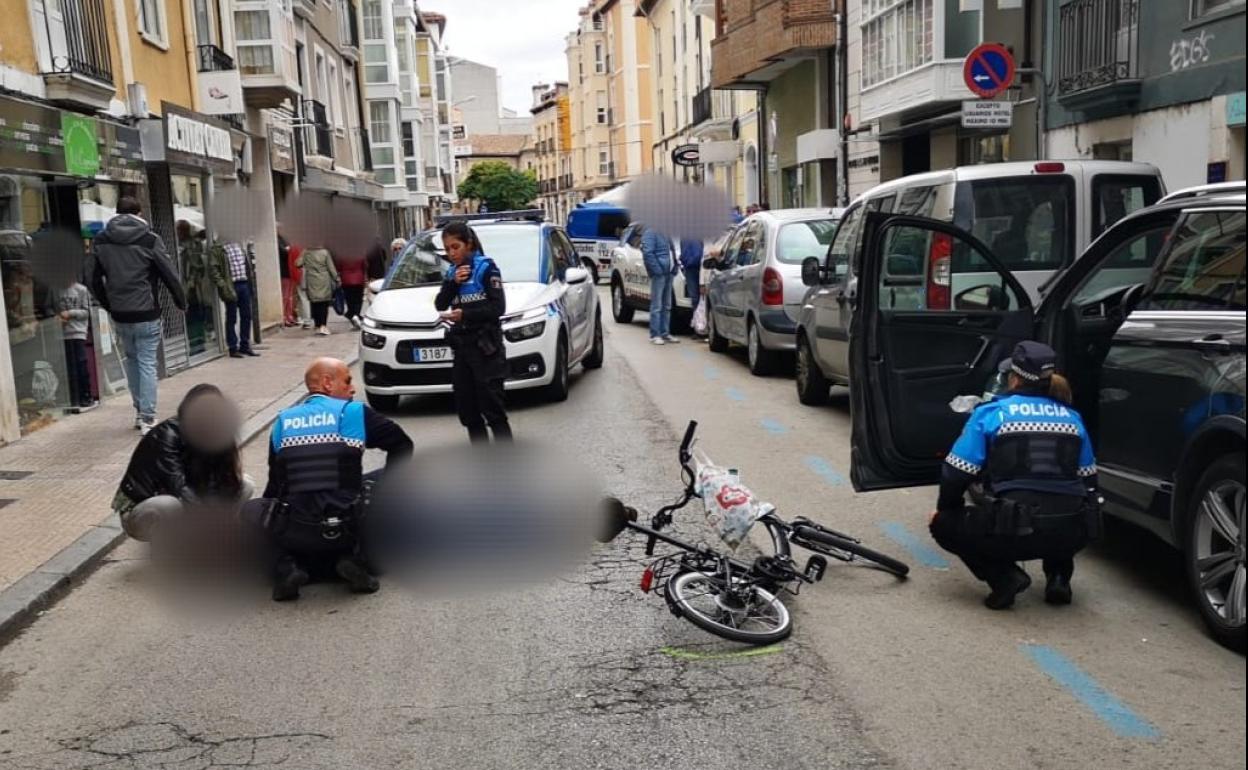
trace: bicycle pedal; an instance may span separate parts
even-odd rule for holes
[[[810,557],[806,565],[804,572],[807,578],[814,582],[820,582],[823,578],[826,572],[827,566],[827,560],[821,556],[815,555]]]

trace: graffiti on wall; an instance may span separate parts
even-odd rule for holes
[[[1214,35],[1203,30],[1197,35],[1190,38],[1183,38],[1173,41],[1170,50],[1170,63],[1172,72],[1176,72],[1209,62],[1211,52],[1210,45],[1214,39]]]

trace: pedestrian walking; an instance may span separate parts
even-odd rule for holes
[[[223,245],[225,275],[218,285],[223,286],[228,282],[233,294],[233,299],[225,299],[226,311],[226,337],[230,358],[257,357],[261,355],[251,348],[254,290],[250,276],[247,251],[244,246],[236,242],[228,242]]]
[[[452,385],[459,419],[474,443],[488,441],[487,424],[496,441],[511,441],[512,435],[504,403],[504,384],[508,369],[500,319],[505,312],[506,302],[501,273],[495,263],[486,255],[475,232],[465,222],[452,222],[442,230],[442,240],[450,265],[434,304],[451,325],[446,339],[454,351]]]
[[[119,515],[123,530],[136,540],[149,541],[160,537],[172,526],[185,522],[188,513],[214,512],[223,521],[232,519],[242,504],[254,495],[254,482],[243,473],[237,433],[241,425],[237,410],[215,385],[201,384],[190,389],[179,405],[176,416],[163,421],[147,432],[134,451],[113,501],[113,508]]]
[[[353,329],[361,329],[362,308],[365,288],[368,281],[368,263],[366,257],[350,256],[352,257],[336,258],[335,262],[346,304],[345,316]]]
[[[671,239],[653,228],[646,227],[641,243],[641,250],[645,268],[650,280],[649,330],[651,343],[656,345],[673,344],[679,342],[671,333],[671,318],[673,294],[673,279],[679,267]]]
[[[329,309],[333,302],[335,292],[342,284],[331,253],[326,248],[311,248],[303,251],[296,263],[303,270],[303,284],[308,297],[312,319],[317,334],[327,336],[331,333],[327,325]]]
[[[169,291],[176,306],[183,311],[188,308],[182,286],[169,260],[164,243],[141,216],[141,206],[134,197],[124,196],[118,201],[117,213],[94,239],[87,271],[87,284],[95,299],[110,315],[125,355],[124,371],[136,413],[134,428],[145,433],[155,425],[157,405],[157,358],[162,330],[158,288],[162,283]]]
[[[367,278],[369,282],[385,278],[389,260],[389,253],[379,237],[378,237],[366,255],[367,273]]]
[[[977,407],[947,456],[942,472],[938,503],[929,528],[934,539],[946,550],[959,556],[977,578],[989,584],[991,592],[983,603],[994,611],[1009,608],[1032,581],[1017,562],[1041,558],[1047,579],[1045,602],[1061,605],[1072,602],[1073,556],[1100,533],[1100,514],[1096,464],[1091,441],[1079,413],[1072,406],[1068,382],[1055,372],[1056,353],[1045,344],[1024,340],[1000,366],[1008,375],[1008,392]],[[967,507],[963,497],[969,490],[973,504]]]
[[[292,274],[290,253],[291,247],[281,231],[280,221],[277,225],[278,261],[281,284],[283,315],[283,326],[292,327],[297,325],[296,306],[296,284]]]
[[[92,391],[86,346],[89,329],[90,307],[90,292],[72,273],[67,275],[62,286],[57,293],[55,309],[60,320],[68,374],[68,394],[71,405],[81,410],[94,407],[97,403]]]

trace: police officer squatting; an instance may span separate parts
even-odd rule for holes
[[[500,318],[505,314],[506,300],[501,273],[496,264],[486,255],[477,234],[465,222],[457,221],[448,224],[441,233],[447,259],[451,261],[434,304],[450,327],[445,338],[453,351],[452,386],[458,417],[473,442],[488,441],[491,431],[495,441],[511,441],[512,435],[504,402],[504,384],[508,370]]]
[[[938,502],[929,527],[938,545],[960,557],[973,574],[992,589],[983,604],[994,610],[1008,609],[1031,584],[1031,578],[1018,562],[1041,559],[1046,578],[1045,601],[1058,606],[1071,603],[1074,555],[1100,535],[1100,512],[1096,462],[1088,433],[1079,413],[1072,407],[1069,385],[1056,371],[1056,352],[1036,341],[1023,341],[999,367],[1007,378],[1007,391],[976,407],[946,458],[942,471]]]
[[[308,393],[299,403],[280,411],[271,429],[268,465],[268,482],[262,497],[247,504],[244,517],[262,527],[268,544],[267,561],[274,579],[273,600],[284,601],[297,599],[301,588],[315,577],[336,574],[355,592],[372,593],[380,588],[364,548],[370,489],[412,455],[413,443],[399,425],[354,398],[355,390],[348,364],[335,358],[319,358],[308,367],[304,376]],[[362,459],[367,448],[386,452],[385,469],[364,473]]]

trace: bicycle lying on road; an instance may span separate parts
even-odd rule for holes
[[[655,512],[648,527],[637,523],[638,512],[617,500],[608,500],[608,530],[601,539],[610,541],[627,527],[647,537],[646,556],[653,556],[658,541],[681,550],[655,560],[644,571],[640,585],[644,592],[657,591],[661,585],[670,610],[706,631],[730,640],[758,645],[774,643],[787,637],[792,632],[792,617],[779,596],[783,591],[797,596],[802,585],[821,581],[830,557],[848,563],[864,563],[904,579],[910,570],[906,564],[863,546],[859,540],[801,517],[785,522],[770,508],[756,518],[768,529],[774,555],[762,555],[749,564],[701,544],[688,543],[660,531],[672,524],[674,513],[700,497],[697,487],[698,475],[692,466],[697,422],[689,422],[679,453],[685,490],[678,501]],[[815,553],[799,571],[792,557],[792,544]]]

